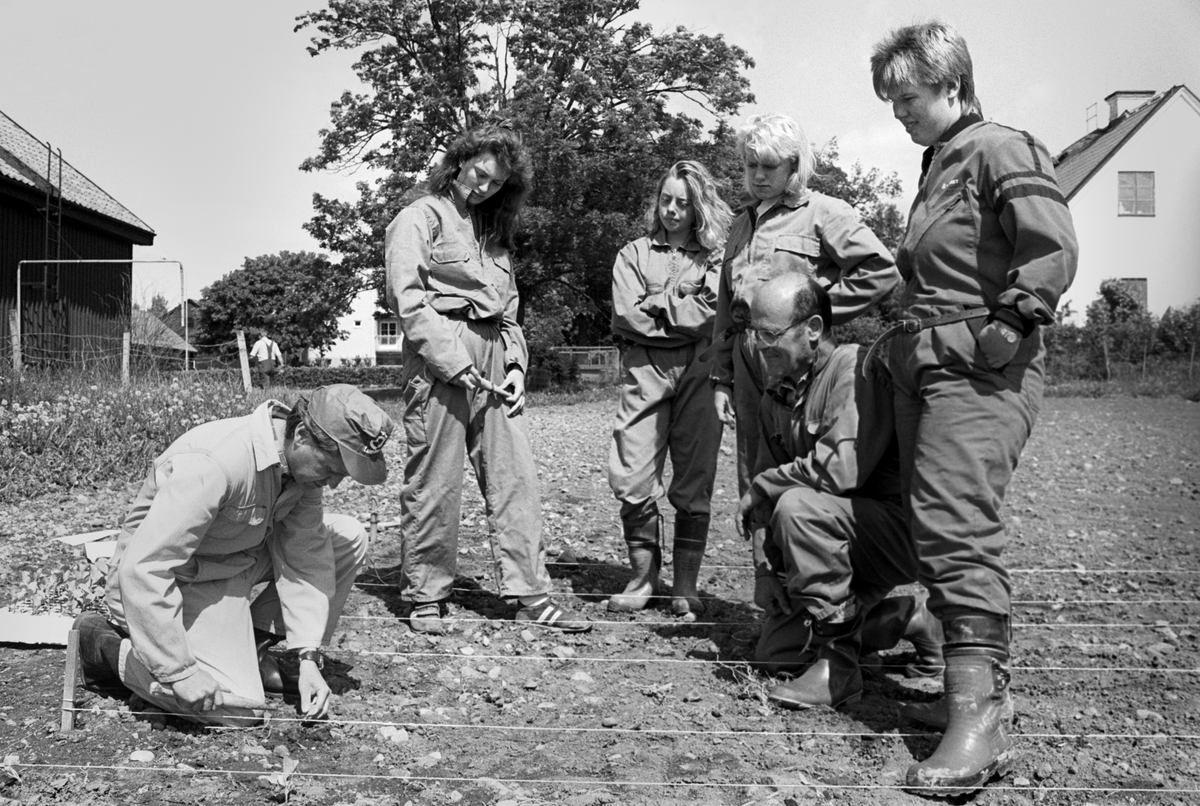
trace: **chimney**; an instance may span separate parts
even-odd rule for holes
[[[1108,103],[1110,112],[1109,119],[1109,125],[1126,112],[1139,107],[1154,97],[1156,93],[1152,91],[1118,91],[1110,94],[1105,99]]]

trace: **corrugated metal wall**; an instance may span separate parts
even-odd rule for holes
[[[25,266],[22,270],[22,349],[28,359],[40,358],[55,363],[64,360],[76,362],[115,352],[119,361],[121,335],[128,326],[131,301],[132,267],[112,264],[79,264],[57,267]],[[3,338],[0,350],[7,358],[11,356],[9,312],[15,306],[17,263],[22,260],[45,258],[45,220],[34,206],[0,197],[0,334]],[[52,241],[49,256],[65,259],[131,259],[132,244],[102,231],[78,224],[69,218],[63,223],[61,248]]]

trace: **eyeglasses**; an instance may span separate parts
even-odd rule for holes
[[[803,324],[805,320],[801,320],[792,323],[784,328],[776,330],[746,326],[745,332],[753,336],[756,342],[765,347],[771,347],[777,344],[782,337],[789,331]]]

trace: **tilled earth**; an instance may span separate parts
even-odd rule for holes
[[[441,638],[412,634],[393,585],[399,560],[397,480],[373,497],[354,485],[333,492],[331,510],[378,514],[379,534],[329,653],[327,673],[338,696],[333,720],[315,727],[300,723],[293,705],[279,701],[267,727],[209,732],[135,705],[77,691],[76,731],[59,732],[63,650],[1,646],[0,803],[127,804],[273,803],[382,805],[421,804],[907,804],[928,802],[900,789],[907,766],[933,751],[937,737],[902,724],[897,715],[903,702],[935,699],[939,683],[906,679],[899,670],[911,656],[906,645],[869,663],[864,699],[842,710],[782,711],[764,701],[766,681],[747,662],[757,631],[747,550],[732,527],[736,491],[729,433],[722,454],[708,564],[701,578],[709,613],[689,624],[658,608],[626,618],[607,614],[603,602],[628,579],[605,467],[613,402],[533,407],[529,414],[541,475],[545,531],[558,600],[595,621],[592,633],[573,638],[512,623],[510,606],[495,596],[483,508],[472,480],[466,492],[452,630]],[[1013,684],[1021,759],[1014,771],[965,802],[984,804],[1200,804],[1200,406],[1181,400],[1049,398],[1009,493],[1006,507],[1015,590]],[[39,499],[0,514],[0,566],[10,578],[24,565],[50,570],[78,560],[75,551],[48,537],[115,526],[134,487]]]

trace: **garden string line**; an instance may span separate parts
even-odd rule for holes
[[[1134,600],[1098,599],[1043,600],[1011,600],[1013,606],[1069,606],[1107,604],[1132,606],[1154,604],[1200,605],[1200,597],[1191,599],[1156,599]],[[396,588],[399,584],[391,582],[367,582],[359,580],[355,583],[357,587],[370,588]],[[599,599],[609,598],[612,594],[605,593],[571,592],[573,596],[582,599],[594,598]],[[478,588],[452,587],[452,593],[476,594],[489,592]],[[698,598],[711,601],[724,600],[723,597],[707,594],[699,594]],[[378,574],[372,571],[361,571],[360,575],[371,575],[379,578]],[[659,594],[658,598],[670,598],[665,594]],[[739,601],[734,604],[750,604],[746,601]]]
[[[897,739],[937,737],[941,732],[906,732],[892,731],[880,733],[844,731],[790,731],[664,728],[643,728],[513,725],[375,720],[354,720],[331,717],[321,722],[322,726],[359,726],[394,727],[419,732],[426,729],[443,730],[470,730],[504,732],[587,733],[625,734],[651,736],[716,736],[734,738],[753,737],[766,738]],[[1015,739],[1078,740],[1156,740],[1200,741],[1200,734],[1040,733],[1022,732],[1008,734]],[[89,708],[72,708],[74,713],[83,715],[144,716],[151,718],[174,716],[184,718],[188,715],[161,710],[140,711],[93,707]],[[263,730],[276,723],[312,723],[304,717],[286,717],[270,714],[264,724],[246,727],[210,726],[209,730],[245,732]]]
[[[673,782],[632,780],[512,778],[395,775],[372,773],[346,773],[304,772],[297,770],[287,774],[296,778],[339,779],[470,784],[477,784],[482,780],[496,781],[501,784],[528,785],[584,786],[601,788],[612,787],[702,788],[789,789],[886,791],[902,792],[911,789],[903,785],[867,784],[832,784],[810,781],[807,776],[795,783],[733,782]],[[204,768],[152,767],[134,767],[123,765],[91,765],[87,766],[37,763],[20,763],[14,766],[24,768],[65,769],[91,771],[135,772],[140,771],[193,775],[264,776],[269,770],[235,770]],[[987,790],[1032,793],[1065,792],[1092,793],[1150,793],[1167,795],[1200,793],[1199,788],[1166,788],[1031,786],[997,785],[987,785]],[[950,787],[921,787],[927,792]]]
[[[1180,622],[1145,623],[1141,622],[1117,623],[1056,622],[1050,623],[1039,623],[1012,621],[1012,629],[1079,629],[1084,628],[1107,629],[1157,629],[1170,628],[1193,629],[1200,628],[1200,623]],[[670,626],[682,628],[697,627],[748,627],[755,626],[757,622],[705,621],[689,621],[658,619],[615,620],[589,619],[589,623],[598,626],[610,626],[651,627]],[[349,615],[343,614],[338,621],[354,620],[363,621],[403,621],[404,617],[389,615]],[[450,621],[463,624],[494,623],[495,619],[481,616],[475,617],[462,617],[455,615]],[[749,605],[749,602],[736,602],[735,604]]]

